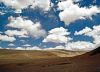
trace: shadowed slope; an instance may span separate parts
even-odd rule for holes
[[[95,49],[82,55],[80,55],[72,58],[86,58],[90,59],[91,58],[95,59],[95,57],[96,57],[100,58],[99,55],[100,57],[100,47],[99,47]]]
[[[100,47],[98,47],[98,48],[90,52],[90,55],[95,55],[100,54]]]

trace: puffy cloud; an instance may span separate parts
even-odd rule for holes
[[[40,50],[42,49],[37,46],[33,46],[35,47],[23,47],[11,48],[5,48],[8,49],[19,50]]]
[[[20,9],[27,8],[32,2],[32,0],[0,0],[0,2],[2,2],[7,6],[17,9],[18,10],[22,10]]]
[[[59,49],[65,49],[65,47],[61,45],[54,47],[46,48],[43,50],[53,50],[56,49],[54,50]]]
[[[71,33],[67,32],[67,29],[62,28],[64,27],[58,27],[60,28],[55,28],[49,31],[49,35],[42,41],[44,42],[48,42],[61,43],[65,43],[69,41],[70,39],[71,41],[71,38],[67,36]]]
[[[24,40],[19,40],[23,43],[26,41]]]
[[[60,35],[69,35],[71,33],[67,31],[69,30],[62,28],[64,27],[59,27],[61,28],[55,28],[49,31],[49,34],[53,34]]]
[[[95,6],[91,6],[90,8],[84,7],[79,7],[79,5],[78,4],[74,4],[74,1],[72,0],[65,0],[67,1],[62,1],[58,3],[58,9],[62,11],[59,13],[60,20],[65,22],[65,25],[69,25],[70,23],[75,21],[79,19],[90,18],[91,18],[91,16],[96,14],[99,13],[100,13],[100,8],[99,8]]]
[[[88,27],[86,27],[82,30],[78,32],[76,30],[74,34],[75,35],[81,35],[92,31],[92,29]]]
[[[42,49],[37,46],[33,46],[35,47],[27,47],[26,50],[40,50]]]
[[[6,13],[0,12],[0,15],[4,15]]]
[[[4,32],[6,33],[5,34],[9,36],[15,36],[24,37],[28,37],[27,34],[28,33],[24,30],[19,30],[21,31],[15,30],[8,30]]]
[[[8,35],[0,35],[0,41],[5,41],[12,42],[16,40],[16,38],[7,36]]]
[[[94,44],[90,42],[82,41],[79,41],[75,42],[69,42],[64,45],[66,46],[61,45],[54,47],[49,48],[45,48],[45,50],[49,50],[58,49],[62,49],[72,51],[90,51],[96,48]]]
[[[35,23],[34,23],[30,20],[26,20],[21,17],[18,17],[16,18],[11,17],[9,18],[10,22],[11,23],[7,24],[7,26],[20,29],[24,30],[30,35],[35,38],[44,37],[46,35],[46,31],[43,29],[42,28],[40,23],[39,22]],[[19,33],[18,32],[18,34],[19,34]]]
[[[92,36],[94,38],[94,42],[96,46],[96,47],[100,46],[100,25],[96,26],[93,26],[93,30],[92,31],[85,34],[85,35]]]
[[[93,29],[87,28],[84,29],[76,33],[78,34],[82,34],[88,36],[90,36],[94,38],[94,41],[93,42],[95,43],[95,47],[96,47],[100,46],[100,25],[96,26],[93,26]],[[87,29],[88,29],[88,30],[87,31]]]
[[[95,49],[95,45],[92,43],[84,41],[78,41],[76,42],[71,42],[67,44],[66,45],[66,50],[77,51],[89,51]]]
[[[16,46],[12,43],[11,43],[9,44],[7,45],[9,46]]]
[[[42,41],[45,42],[50,42],[59,43],[63,43],[67,42],[67,38],[64,36],[52,34],[50,35],[49,35],[46,37],[47,38]]]
[[[30,47],[32,45],[26,44],[22,46],[26,47]]]
[[[31,7],[32,8],[38,7],[43,9],[45,11],[51,10],[49,9],[51,8],[53,4],[52,5],[51,0],[33,0],[33,3]]]
[[[93,29],[89,32],[84,34],[90,36],[95,36],[95,35],[99,36],[100,34],[100,25],[96,25],[98,26],[93,26]]]
[[[16,9],[17,10],[15,11],[20,13],[22,8],[23,9],[28,7],[31,6],[33,8],[37,7],[41,8],[45,11],[48,11],[51,7],[51,1],[49,0],[0,0],[0,2],[2,2],[7,6],[9,6]]]

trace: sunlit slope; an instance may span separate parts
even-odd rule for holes
[[[83,52],[76,52],[72,51],[60,50],[12,50],[0,49],[0,63],[3,63],[8,62],[6,63],[12,62],[10,63],[16,62],[20,62],[18,61],[23,62],[25,62],[34,60],[39,59],[48,59],[52,58],[65,57],[71,57],[85,53]]]

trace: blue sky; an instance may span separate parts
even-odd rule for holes
[[[7,27],[8,24],[10,23],[9,18],[9,17],[13,16],[14,18],[21,17],[27,20],[31,20],[34,23],[39,22],[41,25],[42,29],[46,31],[46,33],[47,33],[45,37],[43,37],[35,38],[30,35],[27,35],[30,37],[26,38],[28,37],[23,37],[13,36],[17,39],[16,40],[12,42],[8,41],[3,41],[1,38],[0,43],[0,47],[3,48],[9,48],[26,47],[32,47],[36,46],[40,48],[51,48],[51,47],[53,48],[60,45],[65,47],[66,46],[65,44],[67,43],[59,42],[54,42],[50,41],[44,42],[42,41],[49,35],[49,31],[53,29],[63,27],[63,28],[68,30],[69,33],[70,31],[69,37],[72,38],[69,42],[74,42],[81,41],[93,43],[94,42],[94,38],[92,36],[82,35],[84,34],[80,35],[74,35],[75,31],[79,32],[80,31],[86,27],[88,27],[92,29],[93,29],[93,26],[98,25],[96,26],[100,25],[100,12],[96,13],[94,14],[96,15],[91,15],[91,17],[93,19],[88,18],[90,17],[85,17],[85,19],[76,19],[76,20],[69,23],[69,25],[66,25],[66,24],[63,19],[62,21],[59,16],[59,15],[62,11],[63,10],[58,10],[59,7],[58,4],[60,1],[58,0],[50,0],[50,2],[54,5],[52,6],[51,6],[49,10],[45,11],[44,9],[43,11],[43,8],[37,6],[33,9],[34,8],[29,8],[29,6],[26,7],[28,8],[22,8],[21,11],[23,12],[19,13],[15,13],[16,9],[17,8],[11,7],[11,5],[6,3],[2,1],[0,3],[0,12],[4,13],[5,14],[0,14],[0,35],[6,35],[5,32],[5,31],[10,30],[21,30],[16,28],[11,27]],[[99,6],[100,8],[100,0],[72,0],[73,4],[75,4],[79,6],[80,8],[83,7],[90,8],[92,6],[96,6],[100,10]],[[64,1],[62,0],[61,0],[62,3]],[[27,46],[24,46],[25,45]]]

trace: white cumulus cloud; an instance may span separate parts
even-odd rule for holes
[[[45,11],[51,10],[50,9],[52,6],[51,0],[33,0],[33,3],[31,7],[32,8],[38,7],[43,9]]]
[[[16,40],[16,38],[15,37],[11,37],[6,35],[1,35],[0,33],[0,41],[5,41],[12,42]]]
[[[74,35],[81,35],[92,31],[92,29],[88,27],[85,27],[84,29],[78,32],[79,31],[75,31]]]
[[[51,8],[51,4],[52,4],[50,0],[0,0],[1,3],[2,1],[5,5],[16,9],[17,10],[15,11],[20,13],[22,9],[27,8],[29,6],[31,6],[31,8],[36,8],[37,7],[41,8],[45,11],[47,11]]]
[[[4,15],[6,13],[0,12],[0,15]]]
[[[67,32],[67,29],[62,28],[64,27],[58,27],[60,28],[55,28],[51,30],[50,29],[48,36],[42,41],[44,42],[48,42],[61,43],[65,43],[69,41],[70,39],[71,41],[71,38],[67,36],[71,33]]]
[[[81,30],[75,34],[78,34],[83,35],[81,34],[88,36],[90,36],[94,38],[94,41],[93,41],[95,45],[95,47],[96,47],[100,46],[100,25],[96,25],[98,26],[93,26],[93,29],[87,28],[83,28],[85,29]]]
[[[7,45],[9,46],[16,46],[12,43],[11,43],[9,44]]]
[[[89,51],[95,49],[95,48],[94,44],[89,42],[83,41],[79,41],[75,42],[71,42],[67,44],[66,45],[66,50],[77,51]]]
[[[54,47],[46,48],[43,50],[53,50],[56,49],[54,50],[60,49],[64,49],[66,48],[62,45],[61,45]]]
[[[46,35],[46,31],[43,29],[42,28],[41,24],[39,22],[35,23],[34,23],[30,20],[23,19],[22,17],[18,17],[16,18],[11,17],[9,18],[10,22],[10,23],[6,25],[10,27],[11,27],[25,30],[28,34],[29,35],[30,35],[35,38],[44,37]],[[18,32],[18,34],[19,34],[19,33]]]
[[[22,47],[12,48],[15,50],[40,50],[42,49],[37,46],[33,46],[35,47]],[[9,47],[9,49],[10,49],[10,48]]]
[[[89,8],[85,7],[81,7],[77,4],[76,3],[75,5],[73,0],[64,0],[66,1],[62,1],[58,3],[58,9],[62,11],[59,13],[60,20],[63,21],[64,21],[65,25],[69,25],[70,23],[75,21],[79,19],[90,18],[91,18],[92,15],[97,15],[95,14],[100,13],[100,8],[99,8],[96,6],[92,6]]]
[[[26,47],[30,47],[32,45],[28,44],[26,44],[22,46]]]
[[[5,34],[9,36],[15,36],[24,37],[28,37],[27,34],[28,33],[24,30],[19,30],[21,31],[15,30],[8,30],[4,32],[6,33]]]

